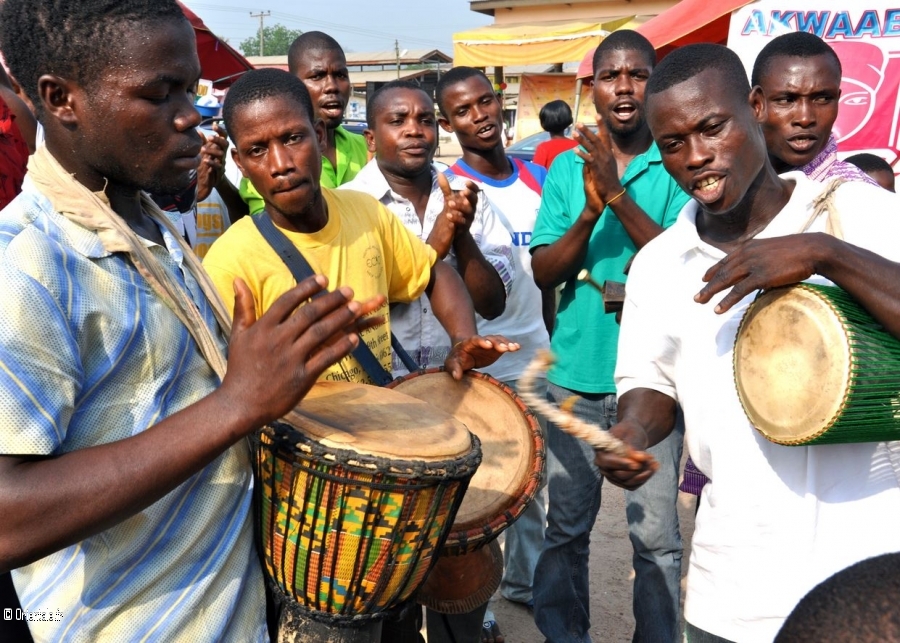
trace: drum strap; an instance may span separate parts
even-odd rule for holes
[[[813,211],[808,220],[800,232],[806,232],[819,217],[824,214],[827,216],[826,227],[826,233],[838,239],[843,240],[844,236],[842,227],[840,214],[835,206],[833,197],[836,189],[846,181],[841,178],[836,178],[829,183],[824,191],[814,199],[811,205]]]
[[[267,212],[264,211],[258,215],[251,217],[260,233],[287,266],[297,283],[315,274],[307,260],[291,241],[275,226]],[[356,348],[352,352],[353,356],[376,385],[385,386],[393,380],[392,375],[385,370],[364,341],[360,341]],[[400,354],[396,347],[402,348],[392,333],[391,342],[393,349]],[[420,370],[413,361],[414,368],[410,372]],[[412,361],[404,350],[402,354]],[[324,294],[324,290],[315,296]]]

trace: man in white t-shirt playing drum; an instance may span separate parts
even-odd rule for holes
[[[824,216],[815,220],[805,235],[813,201],[832,186],[811,181],[798,171],[777,175],[769,162],[760,123],[765,120],[765,102],[758,91],[752,92],[737,54],[721,46],[704,44],[677,48],[656,67],[646,89],[647,119],[667,170],[694,200],[686,205],[675,224],[641,250],[630,271],[616,367],[619,422],[610,430],[634,449],[626,458],[598,452],[597,465],[613,483],[633,490],[653,475],[655,464],[645,450],[670,432],[678,403],[684,410],[687,446],[698,468],[712,480],[701,497],[692,544],[685,609],[687,642],[771,641],[793,607],[811,588],[835,572],[868,557],[900,549],[900,446],[897,442],[786,447],[766,441],[749,423],[737,396],[732,367],[733,349],[740,319],[759,290],[806,281],[839,285],[894,336],[900,338],[900,201],[890,193],[863,183],[844,183],[833,190],[832,202],[841,217],[845,241],[826,234]]]

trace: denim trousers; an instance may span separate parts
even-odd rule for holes
[[[594,449],[548,422],[548,477],[549,507],[543,548],[535,571],[534,596],[536,624],[549,643],[590,643],[589,553],[591,532],[600,508],[602,477],[594,462]],[[682,546],[676,509],[679,465],[683,446],[683,422],[678,422],[672,434],[649,451],[659,463],[660,469],[639,489],[626,493],[626,515],[634,551],[635,582],[633,596],[636,629],[633,640],[642,643],[675,643],[680,639],[679,614]],[[557,405],[577,394],[572,411],[579,418],[607,429],[617,421],[616,394],[580,394],[552,384],[548,385],[548,400]]]

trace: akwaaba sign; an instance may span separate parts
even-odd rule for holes
[[[842,156],[856,151],[867,150],[882,156],[897,170],[900,166],[900,124],[897,117],[900,112],[900,10],[897,3],[890,4],[882,0],[844,0],[840,3],[829,0],[759,0],[734,12],[731,17],[728,44],[742,59],[749,75],[758,52],[774,37],[792,31],[808,31],[821,37],[837,52],[842,64],[843,74],[839,113],[834,129]]]

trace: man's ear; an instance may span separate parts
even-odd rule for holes
[[[757,85],[752,88],[749,97],[749,103],[754,112],[757,122],[762,123],[767,120],[767,103],[761,86]]]
[[[377,152],[376,148],[374,136],[374,131],[368,127],[364,130],[363,135],[365,138],[367,146],[367,150],[369,154],[370,158]]]
[[[247,177],[247,174],[244,169],[241,162],[236,146],[232,146],[231,151],[232,158],[235,163],[241,172],[242,176]]]
[[[57,120],[68,129],[76,128],[78,121],[77,110],[80,106],[79,99],[85,95],[80,86],[73,81],[52,74],[45,74],[38,79],[38,90],[44,113]]]
[[[438,123],[442,129],[449,133],[453,132],[452,126],[448,119],[443,116],[438,116]]]
[[[325,123],[322,119],[316,119],[314,123],[314,129],[316,133],[317,142],[320,154],[323,156],[327,146],[327,135]]]

